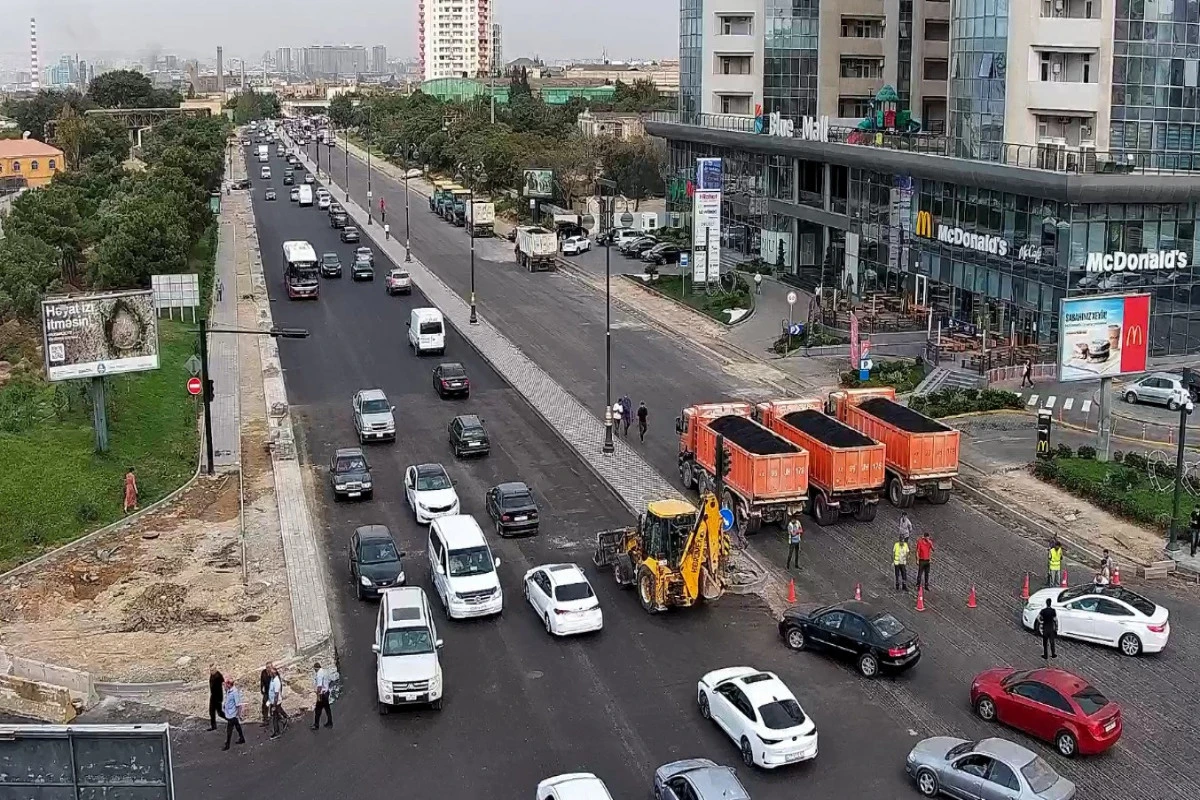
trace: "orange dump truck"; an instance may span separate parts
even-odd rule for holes
[[[896,402],[894,389],[890,387],[837,391],[829,396],[837,418],[856,430],[884,444],[886,451],[886,490],[889,501],[897,507],[908,508],[917,496],[925,496],[932,504],[943,504],[948,501],[953,478],[958,474],[960,435],[958,431]]]
[[[819,399],[792,399],[760,403],[757,408],[757,417],[764,426],[807,451],[810,457],[809,491],[811,498],[810,505],[814,518],[822,527],[835,524],[843,513],[852,513],[859,521],[869,521],[875,518],[880,491],[884,482],[885,457],[883,445],[822,412],[823,401]]]
[[[739,530],[745,533],[754,533],[766,522],[785,522],[789,515],[803,512],[808,494],[809,455],[802,448],[773,433],[753,420],[753,406],[746,402],[693,405],[684,409],[675,424],[680,437],[679,464],[681,481],[687,489],[698,488],[701,494],[713,488],[715,480],[717,435],[723,436],[729,468],[724,478],[724,494],[720,499],[722,506],[733,509]]]

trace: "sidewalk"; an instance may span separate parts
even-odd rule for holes
[[[208,338],[208,374],[214,385],[214,398],[211,405],[214,468],[226,471],[240,463],[240,436],[239,363],[241,336],[209,333]],[[237,265],[241,243],[235,220],[239,204],[230,193],[222,196],[222,210],[212,295],[212,304],[208,319],[209,328],[232,329],[237,327],[238,307]],[[243,159],[234,158],[229,181],[237,180],[247,176]],[[206,465],[207,455],[203,445],[201,451],[202,464]],[[225,205],[229,203],[232,207],[227,213]]]

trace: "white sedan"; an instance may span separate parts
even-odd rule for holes
[[[612,800],[611,795],[602,781],[592,773],[568,773],[543,780],[538,785],[536,792],[536,800]]]
[[[591,242],[589,238],[584,236],[573,236],[568,238],[563,242],[562,249],[563,255],[576,255],[591,249]]]
[[[598,600],[583,571],[575,564],[551,564],[532,568],[524,575],[524,589],[526,598],[537,614],[544,622],[547,632],[559,636],[598,631],[603,628],[603,615]]]
[[[1123,586],[1089,584],[1067,588],[1049,588],[1038,591],[1030,597],[1022,613],[1022,622],[1026,629],[1040,633],[1039,613],[1049,600],[1057,615],[1059,636],[1072,638],[1115,647],[1128,656],[1160,652],[1166,647],[1170,634],[1169,611]]]
[[[428,463],[407,467],[405,474],[405,489],[406,499],[419,525],[429,525],[433,519],[445,516],[460,514],[460,502],[452,481],[442,465]]]
[[[701,716],[712,720],[738,745],[745,765],[770,769],[816,758],[818,751],[818,736],[815,724],[806,714],[792,693],[776,674],[749,667],[731,667],[707,673],[698,683],[697,699]]]

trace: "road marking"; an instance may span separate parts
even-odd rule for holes
[[[1056,396],[1049,396],[1046,401],[1045,408],[1049,409],[1053,409],[1055,405],[1056,401]]]
[[[1080,409],[1082,413],[1086,414],[1090,413],[1090,410],[1092,406],[1092,400],[1088,399],[1084,399],[1082,403]]]
[[[1073,409],[1074,398],[1070,397],[1065,399],[1062,405],[1062,411],[1069,411]]]
[[[1035,394],[1031,394],[1029,398],[1027,403],[1027,407],[1031,407],[1037,404],[1039,399],[1039,395]]]

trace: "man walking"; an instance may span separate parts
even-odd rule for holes
[[[1032,380],[1032,360],[1030,359],[1023,365],[1021,388],[1028,386],[1032,388],[1034,384]]]
[[[1056,652],[1057,622],[1057,613],[1053,607],[1051,598],[1047,598],[1043,609],[1038,612],[1038,622],[1041,632],[1043,647],[1043,659],[1057,658]]]
[[[630,426],[632,422],[633,411],[632,400],[628,395],[624,395],[621,400],[622,414],[621,419],[623,426],[623,436],[627,439]]]
[[[755,288],[756,294],[761,295],[762,283],[762,277],[761,273],[756,273],[754,277]]]
[[[271,680],[269,686],[267,699],[271,726],[271,732],[270,739],[279,738],[283,712],[281,704],[282,696],[282,682],[277,668],[271,666]]]
[[[272,678],[273,664],[268,661],[260,673],[261,716],[262,720],[262,725],[267,725],[269,720],[268,714],[269,710],[268,700]]]
[[[641,401],[637,410],[638,428],[641,442],[644,442],[644,438],[647,431],[648,421],[648,409],[644,401]]]
[[[222,749],[226,751],[230,749],[233,731],[236,730],[238,735],[238,744],[245,744],[245,739],[239,717],[242,712],[242,698],[241,693],[231,678],[224,683],[225,694],[222,715],[227,722],[226,735],[226,741]]]
[[[789,547],[787,561],[784,569],[790,569],[794,566],[799,568],[799,550],[802,534],[802,526],[798,516],[793,516],[789,521],[787,527],[788,543]]]
[[[1048,552],[1048,563],[1047,586],[1050,587],[1059,586],[1061,582],[1062,572],[1063,549],[1061,543],[1056,539],[1054,539]]]
[[[907,562],[910,550],[907,534],[901,532],[893,546],[893,561],[895,576],[895,589],[907,591]],[[903,517],[902,522],[907,518]]]
[[[1103,551],[1099,569],[1095,581],[1097,585],[1110,585],[1111,583],[1114,566],[1114,562],[1108,549],[1104,549]]]
[[[931,558],[933,550],[933,542],[927,531],[923,531],[916,544],[916,555],[918,563],[918,570],[916,580],[916,584],[923,587],[925,591],[929,591],[928,583]]]
[[[222,703],[225,680],[222,674],[214,664],[210,664],[209,685],[210,689],[209,702],[210,731],[217,730],[216,720],[218,715],[224,718]]]
[[[330,728],[333,726],[329,695],[330,691],[330,682],[327,674],[318,661],[314,665],[314,687],[316,694],[316,700],[314,710],[314,720],[311,729],[318,730],[322,712],[324,710],[327,720],[324,727]]]

